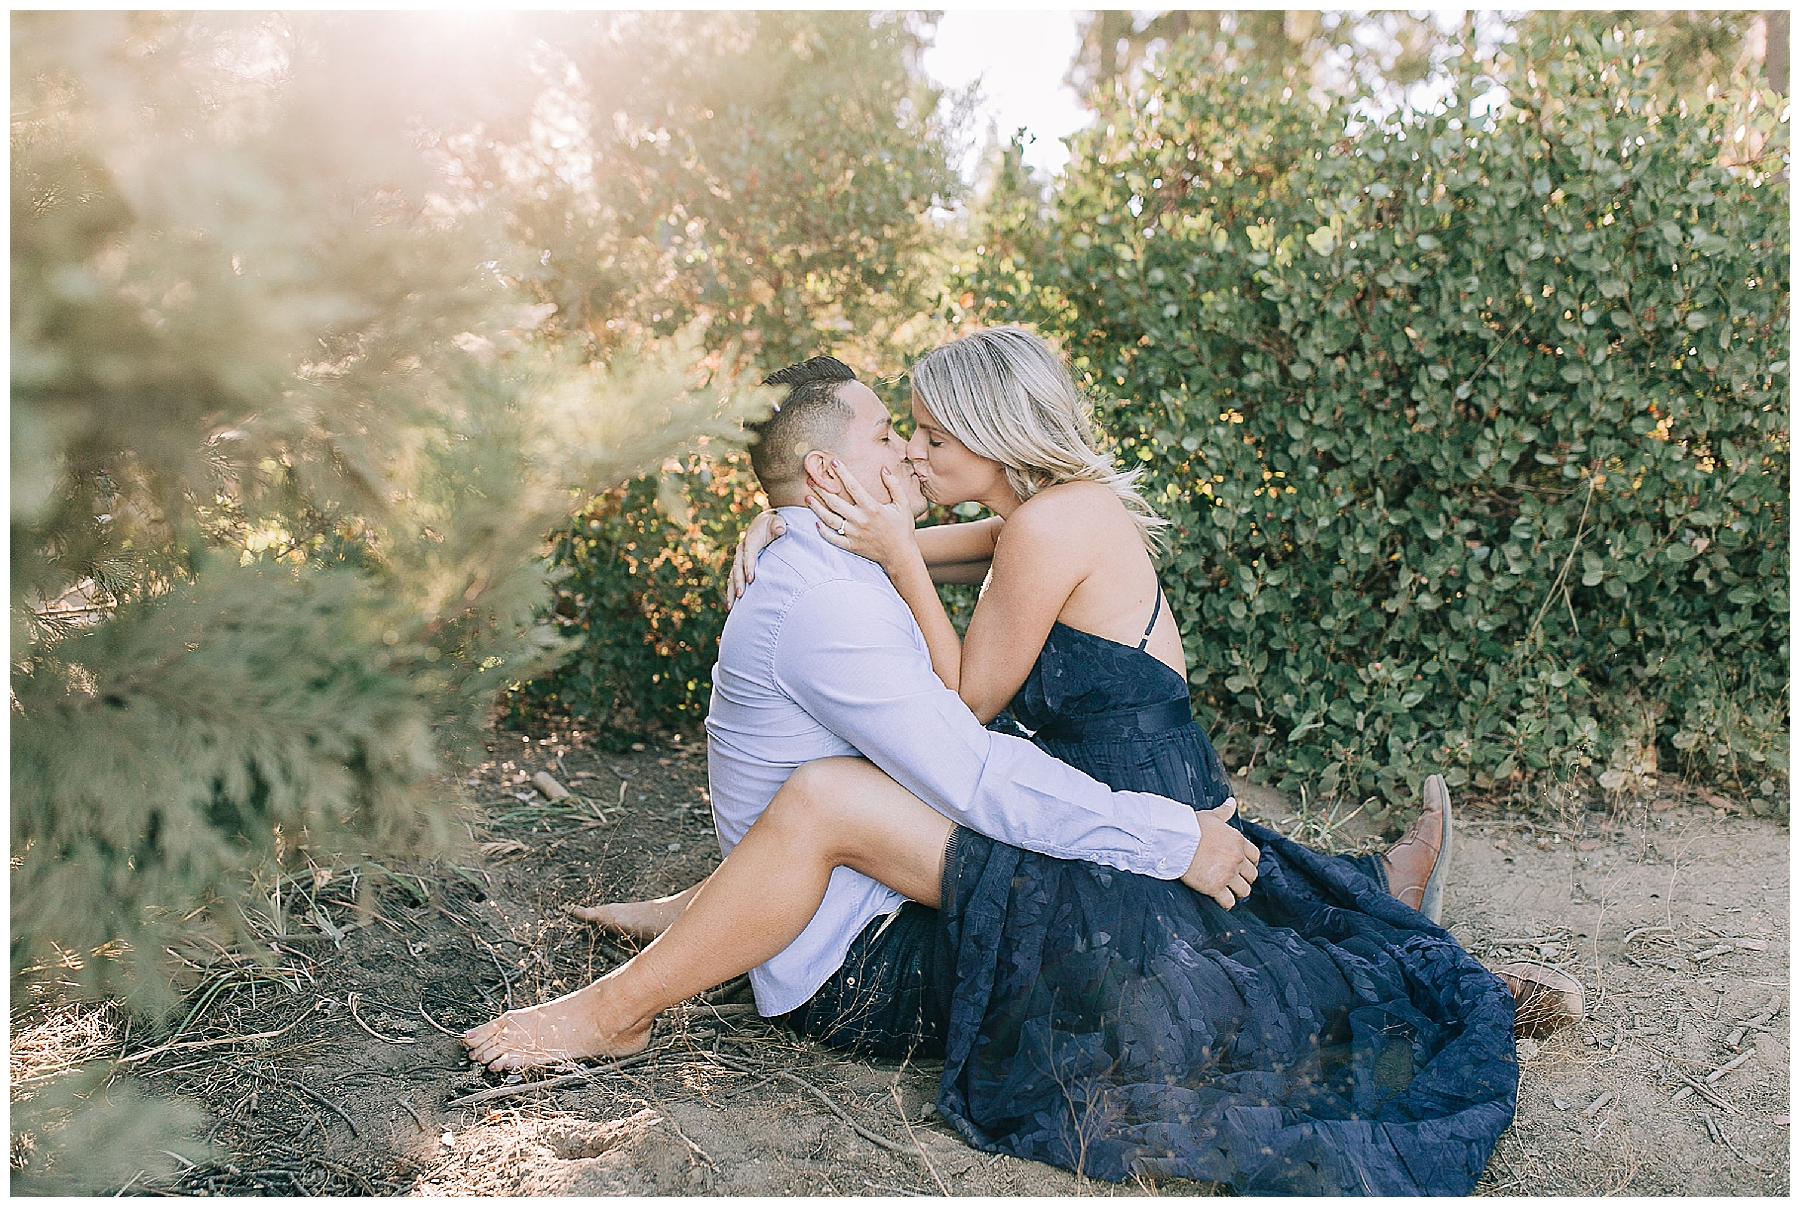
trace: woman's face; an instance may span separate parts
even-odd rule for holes
[[[911,403],[916,429],[905,451],[917,474],[925,497],[936,505],[950,506],[969,501],[987,502],[999,492],[1012,493],[1000,463],[978,455],[942,428],[915,392]]]

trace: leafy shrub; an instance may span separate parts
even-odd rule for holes
[[[1511,106],[1481,121],[1447,112],[1383,127],[1341,103],[1320,109],[1278,78],[1238,72],[1230,49],[1198,38],[1176,46],[1103,108],[1046,215],[1031,201],[992,214],[969,285],[995,319],[1023,319],[1058,337],[1092,383],[1122,457],[1146,468],[1149,495],[1180,527],[1164,578],[1188,648],[1197,709],[1237,766],[1317,796],[1409,798],[1429,771],[1479,785],[1604,767],[1635,726],[1623,714],[1651,700],[1658,759],[1778,803],[1784,793],[1788,640],[1788,234],[1785,101],[1749,90],[1688,105],[1657,93],[1658,50],[1636,35],[1577,31],[1523,48],[1505,76]],[[1492,85],[1463,79],[1464,102]]]
[[[710,691],[710,675],[725,617],[722,590],[735,544],[744,527],[765,504],[744,453],[715,457],[699,452],[665,466],[664,475],[639,478],[620,489],[593,498],[554,539],[551,563],[560,571],[553,584],[552,617],[564,635],[584,639],[574,656],[552,674],[519,686],[512,694],[508,710],[515,720],[546,711],[607,720],[598,736],[619,745],[630,741],[637,725],[686,725],[703,718]]]

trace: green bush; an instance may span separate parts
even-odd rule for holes
[[[1197,709],[1237,767],[1316,797],[1407,799],[1431,770],[1480,786],[1591,770],[1611,787],[1629,746],[1785,810],[1788,630],[1788,218],[1785,100],[1749,89],[1690,104],[1657,93],[1658,49],[1638,35],[1578,31],[1522,48],[1505,75],[1510,105],[1473,121],[1467,101],[1492,85],[1469,78],[1445,113],[1378,125],[1343,101],[1321,109],[1292,81],[1236,71],[1230,48],[1196,39],[1174,47],[1099,112],[1048,212],[1018,201],[990,216],[969,285],[993,320],[1022,319],[1059,338],[1092,384],[1123,459],[1144,466],[1149,495],[1179,526],[1165,581],[1187,645]]]

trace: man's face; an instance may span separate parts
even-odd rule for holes
[[[832,451],[843,464],[878,501],[885,499],[881,471],[889,471],[896,496],[901,498],[915,517],[923,514],[927,506],[911,466],[906,459],[906,443],[894,430],[891,414],[875,393],[862,382],[847,382],[838,388],[838,397],[851,404],[855,412]],[[830,471],[827,458],[808,455],[808,467],[812,477],[836,492],[843,493],[838,477]]]

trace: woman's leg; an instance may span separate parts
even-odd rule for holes
[[[653,1019],[663,1009],[765,962],[789,945],[810,921],[823,898],[832,869],[845,865],[876,879],[921,904],[936,906],[952,823],[863,759],[835,758],[809,763],[795,772],[726,860],[697,888],[689,905],[665,932],[634,958],[581,990],[536,1007],[509,1012],[464,1034],[473,1059],[496,1070],[538,1066],[591,1056],[624,1056],[647,1046]]]

